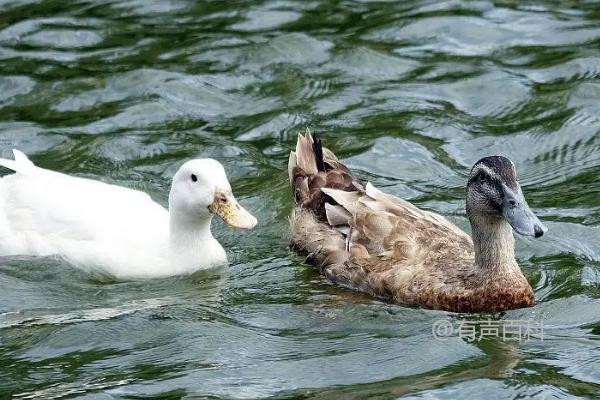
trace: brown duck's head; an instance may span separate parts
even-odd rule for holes
[[[467,188],[467,196],[466,200],[467,214],[472,222],[474,217],[483,221],[503,218],[511,225],[515,232],[527,236],[540,237],[547,231],[546,227],[531,210],[524,197],[520,186],[518,182],[515,168],[513,164],[508,158],[501,156],[488,156],[475,163],[470,173]]]

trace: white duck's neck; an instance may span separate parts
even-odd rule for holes
[[[177,269],[178,273],[191,272],[200,268],[209,268],[214,266],[227,264],[227,257],[225,251],[218,241],[214,238],[211,232],[211,225],[212,217],[208,216],[204,219],[195,219],[191,220],[188,216],[174,212],[170,216],[169,248],[170,252],[171,268]]]
[[[179,213],[175,210],[170,210],[170,223],[169,240],[172,250],[185,253],[194,252],[200,252],[204,244],[211,243],[215,240],[212,235],[211,230],[211,225],[212,217],[208,216],[204,219],[196,219],[192,220],[186,215]]]
[[[514,250],[514,240],[512,228],[504,219],[497,218],[473,217],[469,219],[471,222],[476,264],[482,269],[488,272],[494,271],[500,273],[509,271],[521,273],[515,259]]]

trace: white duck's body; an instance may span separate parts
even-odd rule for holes
[[[0,179],[0,256],[23,255],[42,256],[57,255],[78,267],[126,279],[159,277],[188,273],[227,262],[226,253],[217,240],[213,238],[210,228],[212,215],[207,208],[214,202],[215,193],[231,192],[220,163],[213,160],[195,160],[187,162],[174,177],[170,198],[170,212],[142,192],[97,181],[71,176],[37,167],[22,153],[15,151],[15,161],[0,160],[0,164],[17,172]],[[212,175],[219,175],[217,185],[209,185],[206,181],[187,183],[190,171],[198,170],[200,176],[209,165],[213,170]],[[203,192],[198,196],[184,185]],[[249,220],[243,228],[256,223]],[[184,198],[191,193],[194,199]]]

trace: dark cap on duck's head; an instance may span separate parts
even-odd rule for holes
[[[493,218],[503,218],[508,221],[515,231],[522,235],[540,237],[548,230],[533,213],[526,202],[517,179],[516,170],[511,160],[502,156],[490,156],[481,159],[475,163],[470,173],[467,185],[467,214],[472,222],[474,217]]]
[[[469,184],[474,179],[478,178],[485,174],[489,177],[501,181],[511,188],[516,189],[518,185],[516,170],[511,160],[502,156],[490,156],[481,159],[475,163],[471,170],[469,180]]]

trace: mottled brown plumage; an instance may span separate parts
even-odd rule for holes
[[[491,193],[505,180],[509,181],[505,186],[520,192],[514,172],[501,169],[514,168],[508,159],[491,157],[473,168],[471,175],[475,182],[469,192],[468,204],[473,211],[469,216],[473,227],[474,239],[440,215],[419,209],[410,203],[394,196],[383,193],[369,184],[363,185],[326,149],[321,149],[320,142],[309,135],[300,135],[295,152],[291,152],[288,172],[292,183],[296,205],[292,218],[292,246],[307,257],[307,261],[317,266],[324,275],[333,282],[400,303],[459,312],[500,311],[534,305],[533,292],[514,259],[514,242],[511,226],[495,211],[499,206]],[[483,173],[487,176],[480,179],[475,176]]]

